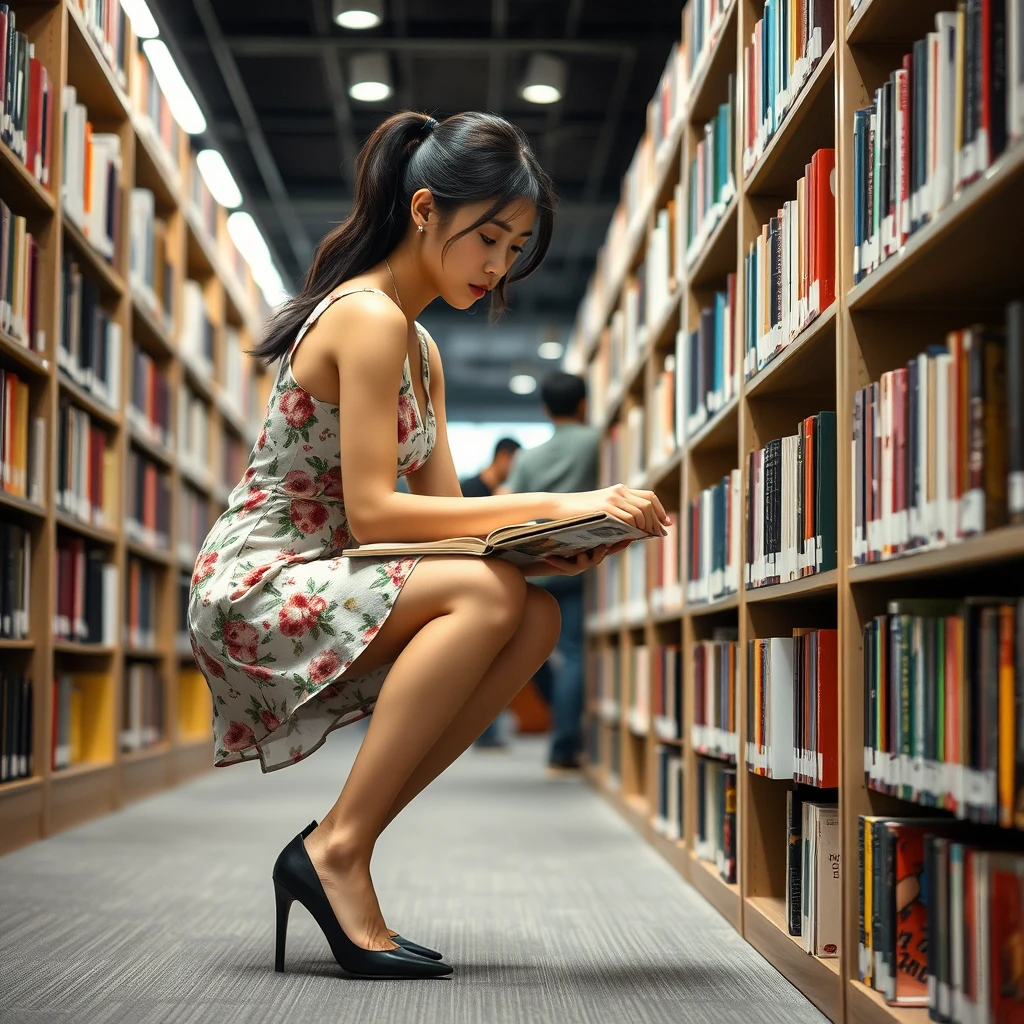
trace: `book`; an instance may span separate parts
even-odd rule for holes
[[[342,554],[349,557],[403,557],[438,554],[498,557],[518,565],[535,563],[549,557],[569,558],[605,544],[612,545],[627,540],[651,539],[655,537],[605,512],[597,512],[560,519],[536,521],[500,527],[483,537],[465,536],[425,542],[397,543],[376,543],[345,549]]]

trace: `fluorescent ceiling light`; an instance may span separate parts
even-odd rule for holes
[[[214,198],[219,204],[229,209],[240,206],[242,202],[242,195],[231,173],[219,151],[214,149],[204,149],[197,154],[196,161],[202,177]]]
[[[141,39],[156,38],[159,34],[159,29],[147,5],[146,0],[121,0],[121,6],[130,22],[135,35]]]
[[[537,384],[533,376],[526,374],[520,374],[512,377],[509,383],[509,388],[513,393],[521,395],[527,395],[532,393],[536,390]]]
[[[268,304],[275,306],[289,297],[263,236],[250,214],[244,211],[236,211],[228,217],[227,226],[230,237],[249,265],[256,283],[261,289]]]
[[[555,55],[544,53],[534,53],[530,58],[519,92],[520,96],[530,102],[538,104],[549,104],[559,101],[565,92],[566,69],[565,61]]]
[[[355,53],[350,59],[349,64],[350,79],[349,94],[353,99],[365,102],[378,102],[388,98],[392,91],[390,72],[386,55],[381,52]]]
[[[201,134],[206,128],[206,120],[194,96],[183,78],[166,45],[160,39],[147,39],[143,44],[143,49],[150,62],[159,85],[165,96],[173,116],[183,130],[190,135]]]
[[[562,357],[564,350],[564,346],[559,342],[551,341],[541,343],[538,349],[538,354],[541,358],[551,360],[556,360]]]
[[[364,30],[377,27],[383,19],[382,0],[334,0],[333,7],[333,19],[341,27],[352,30]]]

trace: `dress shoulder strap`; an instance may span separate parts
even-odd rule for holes
[[[384,296],[392,302],[391,297],[381,290],[371,287],[362,287],[329,294],[314,308],[300,328],[290,348],[288,355],[289,367],[291,358],[300,341],[323,313],[335,301],[348,295],[363,292],[373,292]]]

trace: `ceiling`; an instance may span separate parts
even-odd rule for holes
[[[349,211],[357,150],[379,121],[397,109],[414,108],[441,118],[466,109],[487,109],[511,119],[527,134],[560,194],[555,236],[543,268],[512,290],[512,307],[500,326],[490,328],[482,302],[470,316],[435,302],[421,318],[437,340],[444,359],[450,419],[535,418],[536,396],[513,396],[507,385],[512,373],[541,374],[552,366],[536,355],[539,340],[566,339],[618,197],[620,182],[645,126],[646,109],[678,32],[681,3],[663,0],[505,0],[385,0],[384,23],[369,32],[350,32],[333,24],[329,0],[149,0],[163,32],[208,117],[208,135],[196,142],[219,147],[239,182],[247,207],[259,222],[288,286],[301,282],[313,245]],[[548,107],[528,103],[516,94],[529,56],[535,49],[557,53],[567,62],[567,86],[562,100]],[[348,57],[367,47],[387,53],[395,92],[382,103],[356,102],[347,95]]]

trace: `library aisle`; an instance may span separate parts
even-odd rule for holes
[[[213,773],[0,858],[0,1021],[35,1022],[238,1022],[371,1020],[447,1024],[552,1021],[740,1024],[756,1004],[760,1024],[815,1024],[825,1019],[588,786],[578,782],[545,780],[541,741],[520,737],[507,755],[470,751],[400,816],[378,846],[373,876],[388,922],[410,936],[441,947],[456,970],[452,978],[422,983],[342,979],[310,917],[296,907],[289,939],[289,973],[275,976],[272,961],[273,906],[270,871],[278,850],[307,822],[330,806],[361,739],[361,726],[337,732],[315,757],[267,777],[241,767]]]

